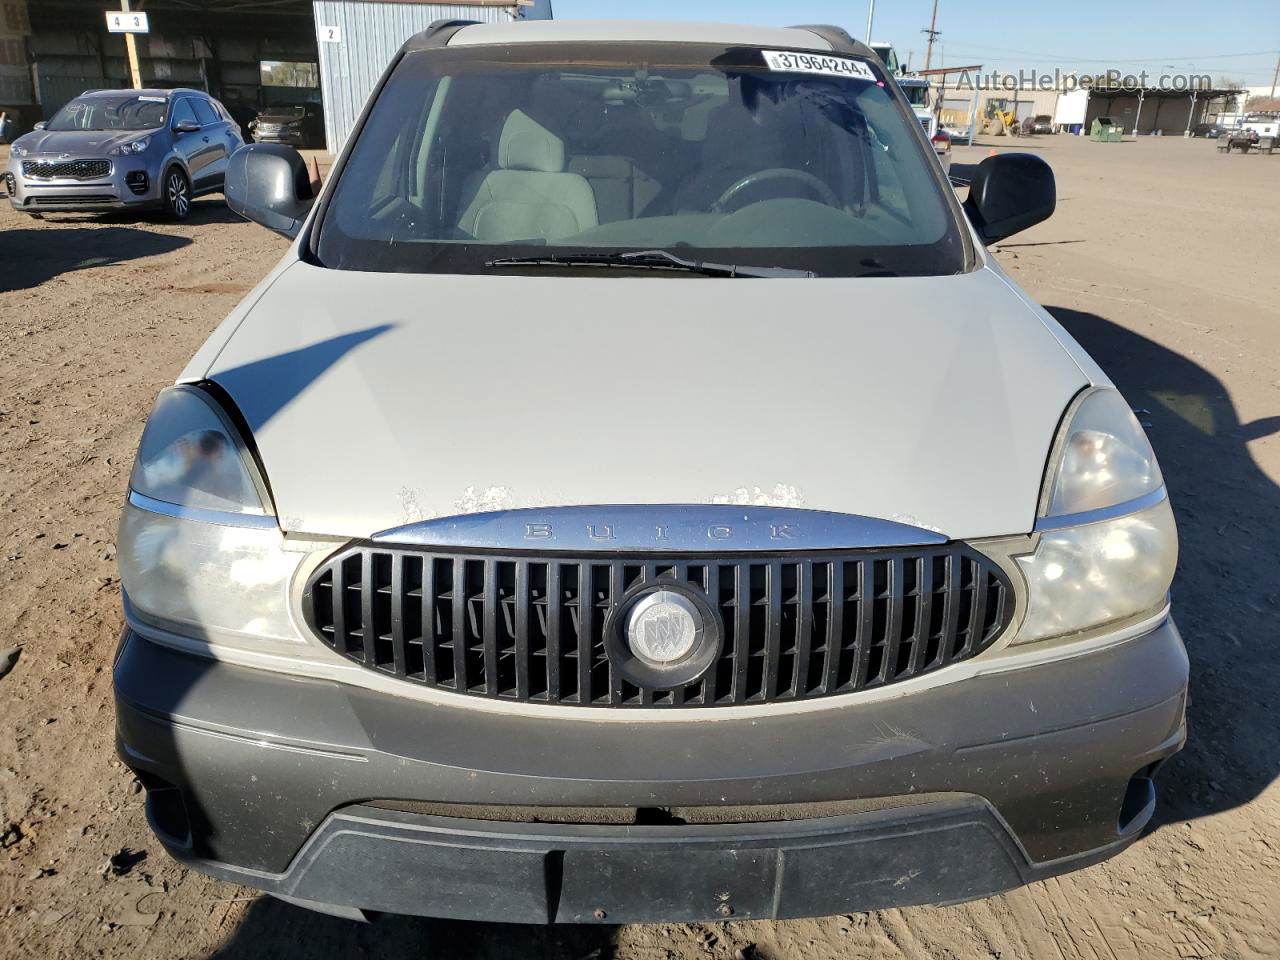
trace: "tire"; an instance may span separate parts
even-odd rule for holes
[[[172,167],[166,172],[162,187],[163,207],[167,218],[176,221],[184,221],[190,216],[192,199],[190,181],[180,167]]]

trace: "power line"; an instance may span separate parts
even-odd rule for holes
[[[1084,65],[1158,69],[1190,72],[1198,68],[1202,70],[1208,65],[1201,65],[1194,61],[1171,62],[1163,59],[1139,60],[1111,60],[1099,58],[1082,61]],[[990,48],[975,48],[966,46],[952,52],[967,59],[1008,60],[1007,56],[993,54]],[[1247,66],[1220,65],[1216,71],[1236,74],[1254,74],[1271,76],[1272,68],[1256,64]],[[1019,57],[1019,62],[1036,66],[1050,65],[1055,66],[1072,65],[1078,61],[1068,57],[1033,57]]]
[[[1272,55],[1275,50],[1266,50],[1238,53],[1183,56],[1154,56],[1142,58],[1103,58],[1056,54],[1039,51],[1033,51],[978,45],[965,45],[965,49],[1040,57],[1046,60],[1068,60],[1084,62],[1111,63],[1150,63],[1171,61],[1183,63],[1193,63],[1203,60]]]

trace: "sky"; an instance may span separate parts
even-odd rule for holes
[[[1222,80],[1269,88],[1280,52],[1280,2],[1276,0],[1231,0],[1210,5],[1198,0],[1074,0],[1070,3],[1047,3],[1034,0],[938,0],[937,30],[942,33],[934,49],[933,65],[983,64],[984,69],[1052,71],[1056,68],[1096,73],[1111,67],[1134,73],[1144,69],[1151,74],[1208,73],[1219,86]],[[642,3],[623,3],[618,0],[552,0],[556,19],[613,17],[758,23],[762,24],[831,23],[843,26],[857,39],[866,39],[867,1],[795,0],[780,3],[757,0],[646,0]],[[877,0],[873,30],[874,40],[892,42],[904,63],[910,54],[913,68],[923,68],[932,0]]]

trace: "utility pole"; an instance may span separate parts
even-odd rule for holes
[[[1270,97],[1273,101],[1276,96],[1277,86],[1280,85],[1280,55],[1278,55],[1276,69],[1273,75],[1273,81],[1270,93]]]
[[[143,87],[136,43],[135,33],[127,32],[124,36],[133,87],[138,90]],[[121,0],[121,12],[131,12],[130,0]]]
[[[931,22],[929,29],[920,31],[928,36],[928,40],[925,65],[924,70],[930,70],[933,45],[940,34],[936,27],[938,0],[933,0]]]
[[[875,6],[875,0],[869,0],[869,5],[868,9],[866,33],[865,38],[865,43],[869,46],[872,41],[872,30]]]

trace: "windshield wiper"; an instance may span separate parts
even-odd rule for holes
[[[721,277],[768,278],[812,278],[818,275],[811,271],[781,267],[723,264],[682,258],[666,251],[657,249],[620,253],[577,253],[554,255],[503,258],[487,261],[485,265],[490,268],[521,267],[592,267],[687,272]]]

